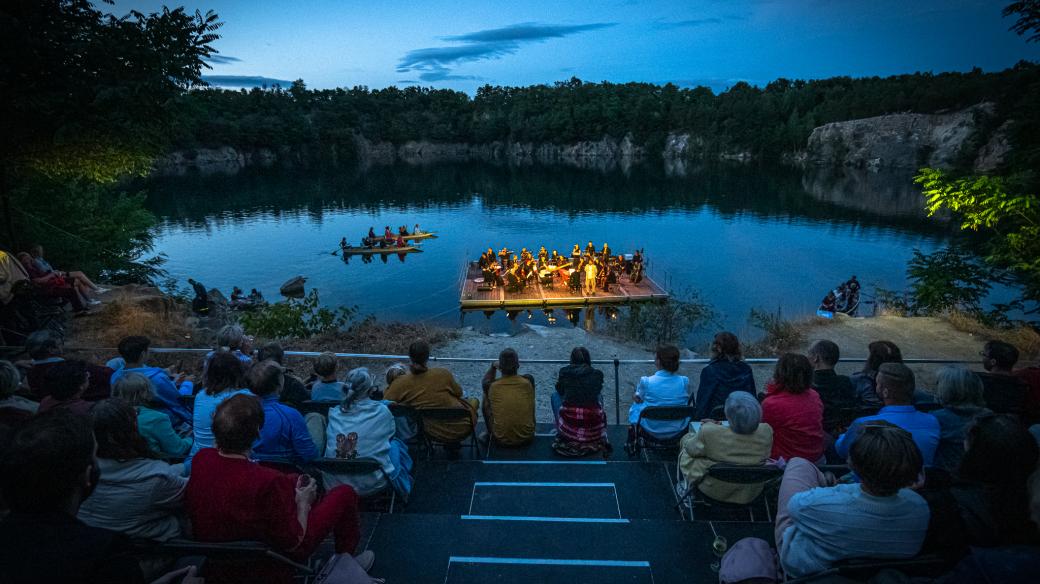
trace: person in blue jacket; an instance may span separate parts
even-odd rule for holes
[[[178,374],[175,380],[166,369],[146,365],[151,340],[144,336],[135,335],[123,338],[118,345],[118,350],[124,362],[124,366],[113,373],[110,379],[110,385],[114,387],[117,381],[129,373],[138,373],[146,377],[153,385],[161,410],[170,416],[173,427],[183,432],[191,430],[192,414],[180,401],[180,395],[192,395],[193,385],[189,378],[183,374]]]
[[[756,396],[754,377],[750,366],[742,360],[742,354],[739,340],[732,332],[720,332],[714,338],[711,348],[711,361],[701,372],[695,402],[697,420],[710,418],[714,409],[724,405],[729,394],[735,391],[744,391]]]

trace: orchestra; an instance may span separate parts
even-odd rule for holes
[[[625,276],[630,283],[637,284],[643,280],[645,268],[642,249],[628,255],[614,255],[608,244],[604,243],[600,252],[590,240],[583,253],[579,244],[575,244],[570,256],[561,255],[557,250],[547,250],[543,245],[536,254],[524,247],[517,254],[505,247],[496,253],[491,246],[482,254],[477,262],[483,278],[479,281],[484,289],[504,288],[507,293],[520,293],[536,283],[544,288],[553,289],[557,286],[565,287],[574,293],[591,296],[600,291],[608,293]]]

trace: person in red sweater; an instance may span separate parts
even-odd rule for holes
[[[185,500],[195,539],[206,542],[245,540],[261,541],[294,560],[305,562],[329,533],[333,532],[336,553],[353,553],[360,538],[358,495],[351,486],[336,486],[318,501],[315,481],[310,476],[277,471],[249,460],[250,448],[257,439],[264,420],[263,406],[255,396],[240,394],[223,401],[217,408],[211,425],[217,447],[203,449],[194,457]],[[251,561],[247,564],[213,566],[219,573],[219,582],[292,582],[293,570],[282,564]],[[355,558],[367,572],[375,557],[370,550]]]
[[[776,460],[783,458],[789,461],[797,457],[816,462],[821,459],[824,452],[823,405],[818,393],[811,388],[813,369],[807,357],[801,354],[785,353],[777,362],[773,378],[766,387],[766,397],[762,404],[763,413],[762,420],[773,428],[774,435],[771,457]]]

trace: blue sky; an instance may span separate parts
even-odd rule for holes
[[[216,45],[222,56],[209,72],[220,85],[248,85],[261,79],[288,80],[303,78],[309,87],[423,85],[474,92],[481,84],[528,85],[577,77],[589,81],[676,83],[681,86],[707,85],[718,91],[741,79],[760,86],[778,77],[797,78],[886,75],[920,71],[962,71],[977,66],[989,71],[1003,69],[1022,59],[1040,60],[1040,43],[1028,44],[1008,29],[1012,21],[999,15],[1007,0],[646,0],[483,2],[468,0],[443,1],[263,0],[183,1],[187,8],[217,11],[226,24]],[[164,2],[116,0],[115,12],[157,10]]]

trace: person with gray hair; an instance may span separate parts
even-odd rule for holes
[[[151,450],[163,458],[169,458],[186,456],[191,449],[193,442],[192,435],[181,436],[174,430],[170,416],[163,410],[154,386],[149,379],[140,373],[130,372],[118,379],[113,388],[113,396],[124,400],[136,410],[138,432],[145,440]]]
[[[203,365],[203,377],[205,377],[210,362],[214,354],[220,351],[229,352],[237,358],[248,368],[254,361],[252,355],[253,350],[252,345],[253,337],[246,335],[243,326],[236,324],[229,324],[221,328],[218,332],[216,340],[218,345],[216,349],[207,353]]]
[[[50,389],[46,381],[47,372],[55,365],[64,361],[62,338],[51,330],[44,329],[33,332],[26,338],[25,349],[31,360],[31,365],[25,376],[25,381],[30,391],[30,398],[41,401],[49,395]],[[113,368],[87,363],[87,369],[90,374],[89,384],[82,397],[86,401],[96,401],[110,397],[110,379],[113,373]]]
[[[743,391],[736,391],[729,394],[724,402],[724,410],[727,422],[723,424],[713,420],[703,420],[697,429],[697,423],[692,423],[690,431],[681,441],[677,468],[681,475],[677,489],[684,493],[689,485],[695,485],[700,492],[714,500],[737,504],[746,504],[757,498],[762,492],[763,484],[737,484],[720,481],[707,475],[709,467],[720,463],[746,465],[762,465],[768,459],[772,448],[773,430],[768,424],[762,422],[762,408],[757,399],[750,393]]]
[[[342,401],[329,409],[324,454],[325,458],[352,459],[373,459],[380,463],[382,470],[366,475],[340,475],[324,472],[325,484],[329,488],[335,485],[349,484],[362,496],[373,494],[385,488],[387,476],[394,489],[404,497],[410,492],[412,481],[410,473],[413,464],[405,444],[395,437],[396,427],[393,415],[381,400],[373,399],[378,386],[366,367],[359,367],[348,372],[342,386]]]
[[[29,417],[37,412],[39,404],[25,398],[15,395],[21,383],[21,374],[17,367],[7,360],[0,360],[0,410],[13,410],[9,412],[1,412],[0,419],[7,419],[9,415],[13,417]]]
[[[977,416],[992,413],[985,405],[983,383],[977,374],[963,367],[949,366],[941,369],[937,375],[936,397],[942,408],[931,413],[939,421],[940,431],[940,440],[935,456],[934,467],[950,472],[957,470],[964,455],[967,429]]]

